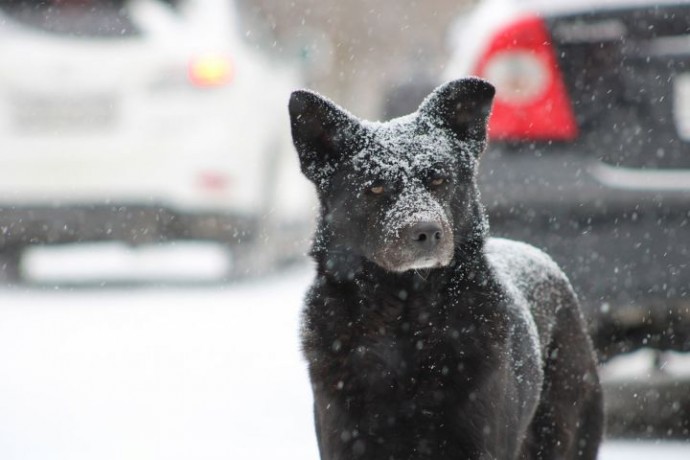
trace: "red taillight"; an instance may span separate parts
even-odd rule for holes
[[[476,66],[475,74],[492,82],[497,90],[489,126],[490,137],[499,140],[554,140],[565,141],[574,140],[579,133],[569,98],[551,41],[550,34],[541,18],[530,16],[511,23],[496,33]]]
[[[205,87],[216,87],[226,85],[232,80],[233,74],[233,68],[230,59],[222,55],[209,54],[200,56],[190,60],[188,73],[190,81],[196,86]]]

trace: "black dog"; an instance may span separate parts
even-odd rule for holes
[[[294,92],[289,103],[292,131],[303,173],[316,185],[322,209],[312,254],[317,264],[317,276],[306,300],[302,337],[314,393],[316,429],[321,458],[327,460],[595,459],[603,426],[601,393],[591,346],[577,301],[566,277],[550,258],[535,248],[516,242],[487,238],[487,223],[476,185],[478,159],[486,144],[486,124],[495,88],[480,79],[456,80],[439,88],[424,101],[416,113],[385,123],[362,122],[331,102],[309,91]]]

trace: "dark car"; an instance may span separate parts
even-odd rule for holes
[[[456,22],[452,36],[452,57],[443,76],[447,80],[474,74],[494,82],[497,92],[490,124],[491,143],[483,158],[480,179],[493,233],[532,243],[550,253],[568,274],[580,297],[590,323],[595,344],[603,360],[642,347],[682,351],[690,351],[690,2],[619,0],[579,1],[487,0]],[[438,84],[418,80],[389,96],[387,117],[396,116],[414,106],[415,87]]]

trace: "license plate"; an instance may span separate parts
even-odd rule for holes
[[[673,111],[674,119],[677,131],[680,138],[690,141],[690,73],[685,73],[675,76],[673,84]]]
[[[112,126],[116,120],[117,110],[117,99],[114,95],[102,94],[52,96],[25,94],[21,94],[11,97],[11,104],[12,122],[15,130],[22,132],[53,132],[58,134],[66,132],[100,130]]]

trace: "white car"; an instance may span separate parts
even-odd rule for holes
[[[286,106],[290,91],[299,85],[298,70],[270,62],[243,41],[231,0],[141,0],[17,1],[0,0],[0,237],[1,271],[7,278],[18,274],[21,251],[29,244],[119,240],[134,244],[175,239],[202,238],[234,244],[236,258],[257,245],[276,245],[283,256],[304,248],[295,244],[295,232],[307,236],[312,210],[313,190],[301,176],[291,142]]]

